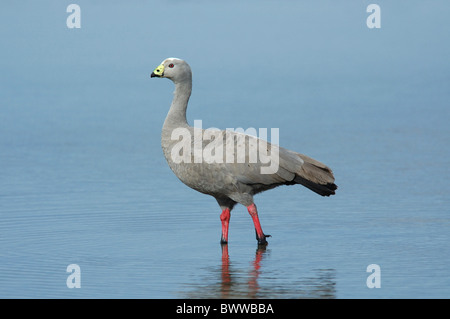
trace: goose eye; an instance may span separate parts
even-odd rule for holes
[[[174,67],[174,63],[173,65],[172,63],[168,65],[169,68],[173,68]]]

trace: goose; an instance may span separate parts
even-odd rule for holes
[[[192,89],[192,72],[188,63],[181,59],[175,58],[166,58],[151,74],[151,78],[166,78],[174,82],[175,88],[172,102],[162,128],[161,139],[161,145],[166,160],[170,168],[180,181],[194,190],[214,197],[221,209],[220,219],[222,224],[221,244],[228,244],[228,234],[231,212],[237,203],[244,205],[253,221],[258,245],[268,245],[267,238],[271,236],[263,232],[254,200],[254,195],[279,186],[299,184],[322,196],[334,195],[337,188],[332,170],[324,164],[305,155],[291,151],[252,135],[228,130],[208,129],[200,129],[189,125],[186,118],[186,112]],[[261,147],[262,153],[275,155],[269,167],[267,158],[254,156],[255,145]],[[243,147],[245,151],[240,161],[236,160],[238,153]],[[210,151],[214,143],[214,152]]]

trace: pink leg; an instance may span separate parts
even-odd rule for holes
[[[223,210],[220,216],[220,217],[222,224],[222,233],[221,242],[222,244],[226,244],[228,241],[228,234],[230,215],[230,210],[227,208]]]
[[[255,228],[256,233],[256,237],[259,245],[267,245],[266,237],[270,237],[270,235],[265,235],[262,230],[259,219],[256,206],[254,203],[248,206],[247,207],[248,211],[253,220]]]

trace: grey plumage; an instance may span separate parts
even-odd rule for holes
[[[177,177],[186,185],[198,191],[215,197],[221,208],[231,210],[237,202],[248,207],[253,204],[253,195],[281,185],[287,185],[300,184],[323,196],[329,196],[334,194],[337,187],[334,183],[334,177],[331,169],[322,163],[309,157],[269,143],[265,144],[255,137],[235,132],[225,131],[214,131],[214,142],[223,146],[224,150],[230,147],[229,143],[234,143],[234,138],[245,138],[245,161],[241,163],[228,163],[224,152],[222,162],[207,163],[204,159],[201,163],[195,163],[194,148],[204,149],[212,141],[204,140],[196,141],[194,137],[198,130],[188,125],[186,118],[186,111],[192,87],[192,75],[190,67],[185,61],[174,58],[170,58],[163,61],[161,65],[151,74],[153,76],[170,78],[175,84],[174,98],[162,129],[161,142],[164,155],[170,167]],[[278,170],[270,174],[261,174],[261,167],[268,166],[260,162],[260,159],[256,162],[250,160],[250,143],[255,143],[266,146],[269,154],[273,151],[278,151]],[[177,129],[189,134],[191,139],[189,145],[190,154],[183,154],[185,162],[175,162],[173,151],[175,146],[180,143],[181,139],[174,135]],[[238,152],[235,145],[233,145],[234,153]],[[201,130],[203,135],[206,130]]]

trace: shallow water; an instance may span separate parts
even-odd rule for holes
[[[449,46],[442,29],[450,8],[446,1],[429,7],[410,0],[407,14],[401,5],[379,0],[385,22],[380,30],[368,30],[365,25],[365,6],[361,6],[281,3],[284,15],[274,14],[275,4],[263,3],[256,12],[250,4],[158,3],[129,5],[82,2],[82,29],[67,30],[65,6],[55,1],[44,1],[38,5],[31,3],[2,5],[0,34],[8,50],[2,50],[0,84],[0,298],[450,298],[450,279],[447,268],[450,263],[449,142]],[[175,178],[164,160],[160,146],[160,130],[171,100],[172,82],[148,77],[151,72],[166,56],[179,56],[189,61],[194,71],[194,89],[188,112],[188,120],[201,119],[204,127],[280,128],[280,144],[323,161],[333,169],[339,189],[336,196],[325,199],[299,186],[281,187],[255,197],[264,231],[272,236],[266,249],[257,248],[252,221],[244,207],[238,206],[232,211],[228,247],[220,247],[220,211],[214,199],[189,189]],[[81,289],[69,289],[66,284],[69,264],[80,265]],[[366,284],[369,264],[379,264],[381,288],[369,289]],[[150,13],[163,11],[175,15],[174,24]],[[422,17],[410,25],[408,16]],[[35,17],[41,17],[39,27],[35,28]]]

